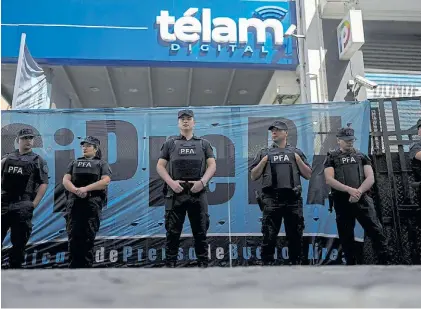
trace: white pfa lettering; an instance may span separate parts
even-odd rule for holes
[[[233,19],[226,17],[211,18],[211,9],[207,8],[202,9],[201,20],[195,16],[199,10],[198,8],[189,8],[184,12],[183,16],[176,20],[174,16],[170,16],[168,11],[162,10],[156,18],[156,24],[159,25],[159,33],[162,40],[168,42],[174,42],[178,40],[187,43],[195,43],[201,39],[201,43],[211,43],[212,41],[218,44],[233,43],[239,43],[244,44],[248,43],[248,34],[250,30],[254,29],[256,34],[256,44],[264,44],[266,41],[266,33],[268,29],[272,29],[274,34],[273,39],[274,45],[282,45],[284,38],[284,31],[282,23],[278,20],[273,18],[262,20],[255,18],[239,18],[238,23]],[[169,27],[173,25],[174,31],[170,34]]]
[[[288,156],[289,155],[277,155],[279,156],[274,156],[273,159],[274,162],[284,162],[288,161],[289,162],[290,160]]]
[[[90,162],[82,161],[80,161],[77,163],[77,167],[92,167]]]
[[[9,166],[8,169],[8,173],[17,174],[23,174],[23,172],[22,167],[16,166]]]
[[[194,149],[182,148],[181,150],[180,148],[180,153],[183,154],[195,154],[195,153]]]
[[[354,157],[348,158],[347,156],[346,158],[342,158],[342,164],[355,163],[357,163]]]

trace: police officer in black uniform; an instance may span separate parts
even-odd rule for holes
[[[210,142],[193,134],[193,129],[195,124],[193,110],[181,110],[178,114],[178,126],[180,130],[180,135],[170,138],[163,144],[157,166],[157,172],[166,184],[164,191],[166,202],[165,225],[167,231],[166,246],[166,267],[175,267],[177,259],[180,238],[187,211],[194,239],[195,249],[199,267],[206,267],[208,263],[207,231],[209,227],[208,202],[206,192],[206,187],[216,170],[216,160]]]
[[[356,220],[361,224],[368,236],[372,239],[373,245],[381,264],[388,264],[389,258],[386,240],[382,226],[377,216],[373,201],[367,194],[375,182],[371,161],[366,155],[353,148],[353,144],[355,140],[354,131],[350,126],[339,129],[337,136],[339,148],[328,153],[325,162],[325,170],[324,170],[326,182],[332,189],[333,201],[336,214],[337,227],[340,241],[343,249],[347,265],[356,265],[356,260],[354,246],[354,231]]]
[[[100,142],[96,137],[89,136],[81,142],[83,153],[83,157],[78,158],[70,163],[66,173],[63,178],[63,185],[67,191],[66,227],[68,235],[69,268],[87,268],[92,267],[93,263],[94,255],[93,251],[95,238],[100,226],[100,217],[103,207],[107,201],[107,187],[111,180],[112,173],[109,165],[106,161],[102,160],[101,152],[99,148]]]
[[[27,128],[20,130],[17,137],[19,146],[19,149],[5,156],[1,161],[2,178],[1,205],[1,229],[2,245],[9,229],[11,229],[11,239],[12,247],[10,252],[9,265],[12,268],[21,268],[24,258],[24,253],[26,245],[31,235],[32,229],[32,222],[33,212],[42,199],[46,191],[48,184],[48,167],[46,161],[40,156],[32,151],[35,135],[32,129]]]
[[[303,152],[297,148],[287,144],[288,128],[284,122],[276,121],[267,129],[272,132],[272,137],[273,143],[271,147],[262,149],[256,156],[250,168],[251,172],[251,179],[254,181],[262,177],[262,192],[260,204],[263,211],[262,231],[263,237],[262,250],[261,254],[263,265],[272,265],[274,261],[274,255],[277,238],[280,230],[283,217],[285,226],[286,236],[288,243],[290,263],[293,265],[299,265],[302,261],[302,242],[304,226],[303,205],[301,194],[301,184],[300,175],[306,179],[310,179],[312,171]]]
[[[421,139],[412,144],[410,147],[409,157],[410,159],[414,177],[414,182],[412,185],[417,191],[419,205],[421,208]],[[421,138],[421,119],[419,119],[416,126],[417,128],[418,134]]]

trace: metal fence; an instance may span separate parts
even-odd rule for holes
[[[415,126],[417,121],[421,116],[421,97],[414,98],[396,98],[371,100],[371,130],[370,147],[376,181],[373,194],[380,217],[383,223],[395,264],[420,264],[421,248],[421,228],[416,218],[420,212],[416,195],[409,182],[413,181],[411,167],[408,155],[409,146],[413,141],[417,133]],[[367,263],[374,262],[374,256],[368,239],[365,249],[365,259]]]

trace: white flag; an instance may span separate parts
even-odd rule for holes
[[[43,70],[32,57],[26,44],[26,34],[22,33],[21,42],[17,67],[14,89],[12,104],[12,109],[50,109],[50,98],[51,88],[50,84],[47,80],[47,76]]]

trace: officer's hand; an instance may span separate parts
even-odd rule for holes
[[[351,203],[351,199],[358,201],[360,199],[362,192],[357,189],[349,187],[348,192],[350,195],[350,201]]]
[[[356,199],[356,198],[350,197],[349,200],[350,203],[355,203],[359,201]]]
[[[89,192],[88,191],[86,187],[80,187],[82,188],[78,188],[78,189],[81,194],[85,194]]]
[[[82,198],[86,198],[87,197],[87,193],[84,193],[79,196]]]
[[[266,155],[262,158],[261,162],[266,163],[268,160],[268,155]]]
[[[82,188],[77,188],[76,191],[76,195],[77,195],[82,198],[85,198],[87,196],[87,192],[88,192],[86,188],[87,187],[80,187]]]
[[[183,191],[183,187],[179,184],[182,183],[184,183],[184,181],[176,180],[177,181],[173,181],[170,185],[171,189],[176,193],[181,193]]]
[[[196,193],[202,191],[204,187],[201,181],[189,181],[189,183],[193,184],[192,188],[189,190],[193,193]]]

